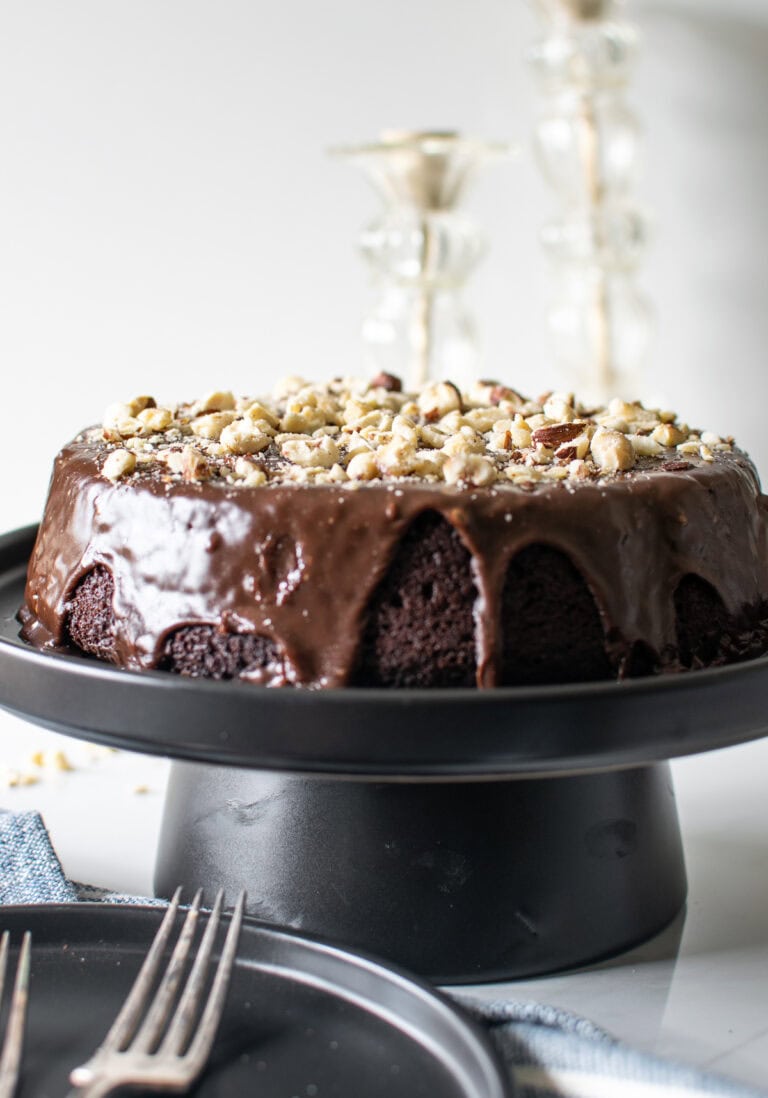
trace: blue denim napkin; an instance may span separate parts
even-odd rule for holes
[[[768,1098],[768,1092],[758,1091],[668,1060],[641,1053],[620,1042],[587,1020],[560,1009],[531,1002],[500,1001],[488,1005],[461,993],[454,994],[458,1003],[486,1026],[509,1068],[515,1098],[703,1098],[714,1095],[723,1098]],[[162,902],[113,893],[72,882],[65,877],[42,820],[37,812],[0,813],[0,904],[52,903],[97,900],[113,903],[137,903]]]

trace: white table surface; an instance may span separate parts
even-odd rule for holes
[[[562,1006],[584,1015],[635,1046],[721,1072],[748,1084],[768,1086],[768,740],[674,762],[673,766],[689,875],[689,898],[685,917],[646,945],[599,966],[552,977],[469,988],[484,998],[529,998]],[[45,766],[36,785],[0,789],[0,805],[12,809],[33,808],[41,810],[68,877],[140,895],[150,892],[168,765],[165,760],[121,752],[111,753],[40,730],[0,712],[0,768],[17,765],[24,773],[36,770],[30,759],[33,752],[63,750],[75,769],[65,773]]]

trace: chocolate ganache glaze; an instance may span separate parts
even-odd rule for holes
[[[64,647],[69,642],[67,622],[71,598],[83,579],[99,567],[108,570],[113,582],[113,661],[136,670],[161,666],[168,638],[182,627],[206,624],[225,634],[252,634],[272,641],[281,658],[244,677],[256,682],[322,688],[354,683],[369,609],[410,528],[425,513],[443,517],[468,551],[473,584],[477,687],[500,685],[507,623],[502,620],[506,579],[517,556],[531,546],[548,547],[564,555],[583,578],[598,610],[612,675],[632,674],[633,652],[650,653],[647,670],[680,670],[680,623],[675,601],[685,577],[697,577],[718,594],[730,629],[728,658],[743,658],[764,649],[768,574],[767,511],[755,470],[746,455],[729,447],[707,457],[665,451],[661,461],[639,458],[631,469],[602,476],[519,483],[498,480],[489,484],[431,482],[414,478],[333,483],[292,483],[282,479],[251,488],[216,477],[189,480],[161,474],[155,465],[125,478],[103,476],[105,442],[90,431],[65,448],[56,459],[45,515],[30,563],[22,635],[37,647]]]

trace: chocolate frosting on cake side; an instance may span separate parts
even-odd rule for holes
[[[476,592],[477,686],[492,687],[500,681],[502,592],[508,567],[516,553],[532,544],[551,546],[566,555],[586,580],[599,610],[608,644],[627,652],[637,641],[662,654],[677,648],[674,595],[681,578],[692,574],[712,585],[733,617],[768,600],[768,512],[752,462],[741,452],[718,453],[715,461],[691,460],[685,468],[652,467],[591,481],[548,483],[529,490],[505,485],[473,489],[407,480],[346,486],[280,484],[250,488],[207,482],[185,483],[149,475],[114,484],[99,474],[103,453],[97,444],[77,439],[57,456],[44,519],[29,567],[22,636],[37,646],[65,646],[67,603],[80,580],[99,564],[114,576],[115,658],[120,665],[136,669],[158,666],[168,634],[185,625],[208,623],[226,632],[252,633],[272,639],[283,654],[284,669],[266,682],[319,687],[345,686],[353,675],[368,606],[411,523],[423,512],[438,512],[452,525],[469,551]]]

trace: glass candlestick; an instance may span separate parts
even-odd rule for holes
[[[549,320],[556,358],[566,377],[566,383],[596,401],[642,391],[640,371],[650,332],[651,313],[634,275],[647,243],[647,221],[632,196],[641,127],[624,99],[637,42],[633,27],[619,17],[617,0],[536,0],[545,28],[529,55],[541,91],[541,108],[535,134],[535,148],[542,174],[558,195],[562,213],[543,230],[542,241],[554,269],[555,293]]]
[[[453,132],[385,132],[377,143],[335,151],[362,169],[385,205],[380,215],[362,231],[360,243],[378,291],[377,300],[363,323],[363,341],[367,369],[405,376],[412,387],[443,377],[464,383],[477,376],[479,349],[475,324],[461,297],[464,284],[485,250],[485,241],[474,224],[456,209],[470,181],[483,165],[511,154],[509,146],[464,138]]]

